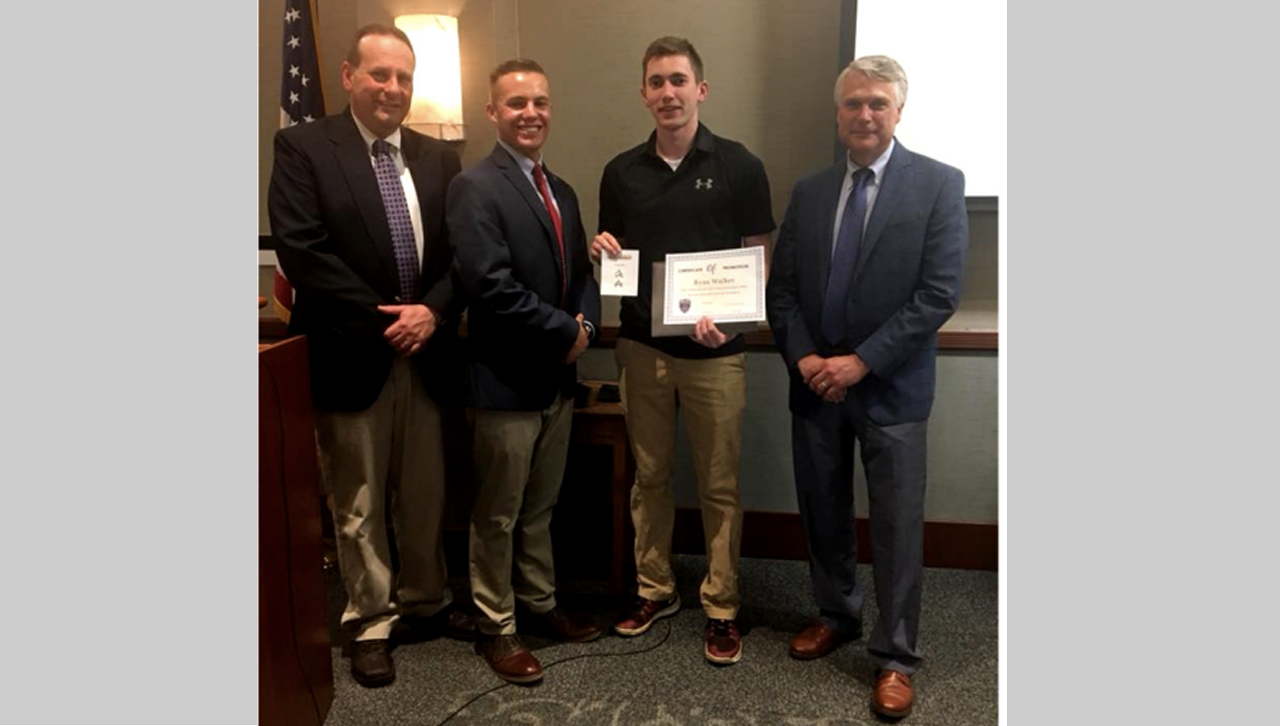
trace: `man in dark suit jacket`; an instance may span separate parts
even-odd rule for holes
[[[289,332],[307,337],[321,473],[334,519],[340,568],[349,599],[341,621],[353,631],[352,673],[363,686],[384,685],[395,678],[387,640],[401,615],[423,627],[464,635],[468,627],[466,615],[450,608],[441,531],[445,485],[440,406],[455,397],[461,378],[455,326],[463,305],[451,283],[452,256],[444,221],[444,197],[449,181],[461,171],[458,157],[448,146],[400,126],[409,111],[415,60],[408,38],[398,29],[373,24],[358,30],[342,70],[343,87],[349,92],[349,108],[338,114],[278,131],[268,208],[279,260],[297,295]],[[400,570],[393,575],[384,511],[390,496]]]
[[[467,336],[470,358],[465,389],[474,427],[474,456],[479,487],[471,522],[470,559],[472,594],[479,611],[480,652],[500,678],[527,685],[542,679],[541,665],[516,635],[515,602],[519,601],[561,639],[580,642],[600,636],[600,628],[557,607],[549,526],[565,468],[577,379],[575,361],[586,348],[599,322],[599,291],[589,259],[576,195],[571,187],[545,169],[540,150],[549,132],[551,107],[546,73],[535,61],[518,59],[500,64],[490,75],[490,96],[486,111],[500,138],[491,155],[455,179],[449,188],[447,218],[455,254],[455,273],[468,298]]]
[[[861,637],[862,591],[857,582],[852,488],[855,440],[861,442],[861,456],[868,484],[872,553],[879,619],[866,647],[880,667],[871,707],[884,716],[905,717],[913,702],[911,677],[921,662],[917,641],[921,596],[926,427],[934,396],[937,331],[957,308],[968,236],[963,174],[958,170],[907,150],[892,136],[906,99],[907,81],[901,66],[886,56],[868,56],[852,62],[836,81],[837,130],[848,151],[845,159],[797,184],[780,233],[767,290],[768,318],[790,373],[790,406],[793,416],[793,453],[797,495],[810,553],[810,571],[820,617],[791,641],[791,655],[803,659],[825,656],[844,641]]]

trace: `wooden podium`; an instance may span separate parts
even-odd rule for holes
[[[259,723],[265,726],[303,724],[310,726],[323,724],[333,699],[334,691],[324,575],[320,495],[306,343],[300,336],[276,344],[259,346],[260,417],[259,422]]]

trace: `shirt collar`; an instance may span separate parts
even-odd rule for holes
[[[352,118],[355,123],[358,130],[365,143],[367,149],[372,153],[372,144],[379,138],[365,127],[355,115],[352,111]],[[384,139],[393,149],[393,151],[397,151],[401,148],[400,144],[401,140],[401,131],[398,126],[389,136]]]
[[[886,166],[896,145],[896,138],[894,138],[886,150],[874,161],[866,168],[870,168],[874,174],[873,182],[877,184],[883,179],[883,174]],[[847,175],[851,175],[862,168],[855,164],[846,152]]]
[[[699,121],[698,128],[692,145],[691,150],[695,148],[707,152],[712,152],[714,149],[714,136],[708,127]],[[657,151],[656,142],[656,128],[650,135],[646,143],[646,153],[657,158],[661,158]]]
[[[536,162],[524,154],[516,150],[499,138],[498,143],[512,158],[520,167],[525,174],[531,176],[535,165],[542,163],[542,156],[540,152],[538,160]]]

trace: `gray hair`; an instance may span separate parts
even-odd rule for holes
[[[878,81],[895,83],[896,89],[896,97],[898,109],[904,105],[907,97],[908,83],[906,74],[902,67],[892,58],[882,55],[872,55],[859,58],[851,62],[837,77],[834,89],[834,97],[836,105],[840,104],[842,88],[846,78],[852,73],[858,73]]]

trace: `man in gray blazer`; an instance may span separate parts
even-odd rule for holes
[[[837,131],[848,151],[835,165],[797,183],[776,245],[767,293],[768,319],[790,373],[793,458],[798,501],[810,553],[811,578],[819,612],[817,619],[792,640],[790,653],[801,660],[824,656],[845,641],[861,638],[863,593],[856,579],[853,489],[854,441],[858,441],[868,486],[876,598],[880,616],[866,648],[880,667],[871,703],[873,710],[891,718],[907,716],[914,700],[911,677],[922,662],[917,645],[922,578],[922,545],[927,421],[934,397],[937,332],[957,308],[968,236],[963,173],[905,148],[893,138],[908,92],[905,72],[891,57],[869,56],[854,60],[836,79]]]

